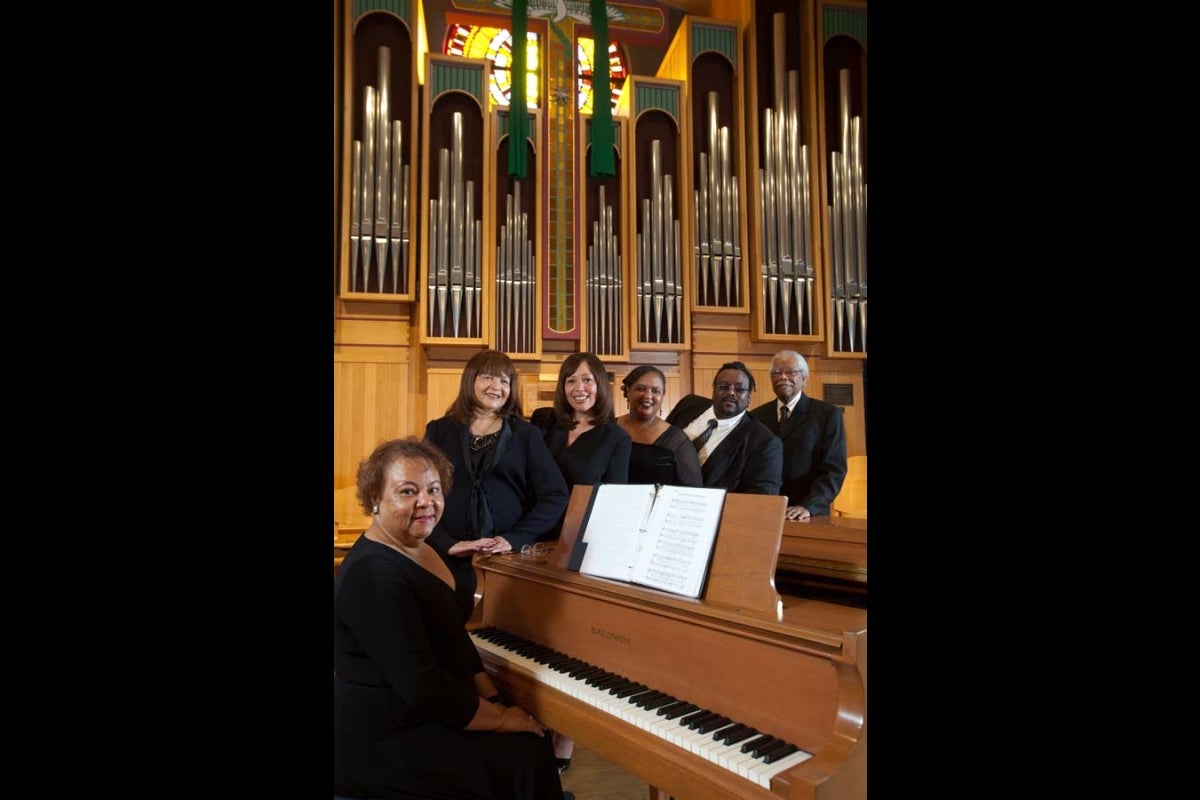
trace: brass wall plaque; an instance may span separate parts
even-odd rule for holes
[[[823,385],[824,400],[835,405],[842,406],[854,406],[853,388],[853,384],[847,383],[828,383]]]

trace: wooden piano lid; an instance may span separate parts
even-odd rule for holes
[[[787,500],[785,496],[727,493],[722,510],[722,515],[702,598],[707,604],[729,608],[748,615],[777,621],[782,619],[782,602],[774,584]],[[562,528],[560,539],[549,560],[552,565],[565,570],[578,536],[593,487],[588,485],[576,485],[573,490]]]

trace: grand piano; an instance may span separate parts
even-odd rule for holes
[[[496,685],[510,701],[527,708],[546,724],[647,782],[650,800],[864,800],[866,796],[866,609],[823,601],[779,596],[773,584],[787,498],[756,495],[727,494],[704,593],[699,600],[567,570],[592,487],[576,486],[571,498],[560,541],[548,557],[513,554],[476,558],[480,592],[469,630]]]

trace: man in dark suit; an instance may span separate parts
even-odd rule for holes
[[[807,519],[814,515],[829,515],[831,503],[840,490],[847,472],[847,450],[842,410],[833,404],[807,396],[802,391],[809,377],[808,363],[798,352],[782,349],[773,356],[769,373],[776,399],[755,408],[749,413],[784,441],[782,493],[788,497],[787,519]],[[784,408],[788,414],[780,421]]]
[[[782,442],[763,424],[746,413],[755,382],[747,367],[739,361],[723,364],[713,380],[713,394],[711,399],[695,394],[688,394],[676,404],[667,418],[667,422],[681,427],[697,447],[705,487],[722,487],[736,493],[780,494],[783,452]]]

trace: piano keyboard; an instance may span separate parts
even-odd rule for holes
[[[471,636],[479,650],[493,655],[540,683],[567,694],[710,761],[769,790],[772,776],[813,757],[795,745],[688,702],[671,696],[498,628],[488,627],[471,632]]]

